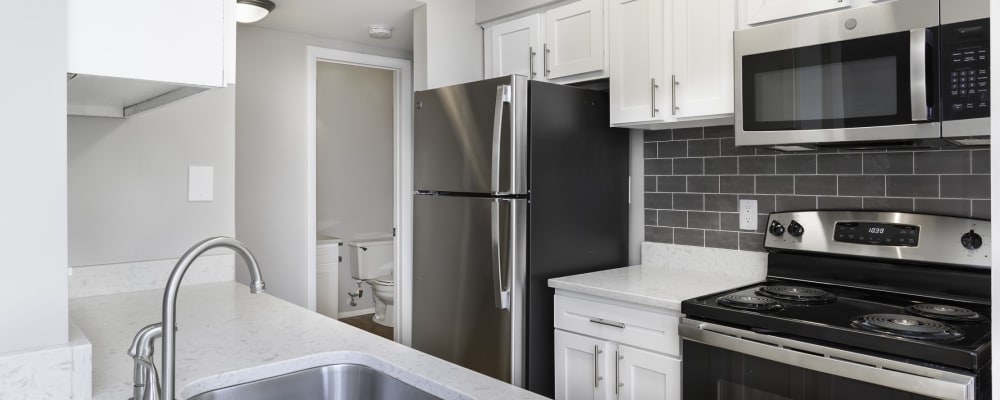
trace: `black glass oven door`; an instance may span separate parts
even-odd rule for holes
[[[842,377],[765,359],[730,350],[691,341],[683,340],[683,378],[682,382],[683,400],[849,400],[872,399],[911,400],[933,398],[883,386]]]
[[[837,129],[912,124],[922,121],[934,121],[934,72],[933,29],[921,29],[756,54],[744,55],[742,59],[742,128],[744,132]],[[911,67],[911,58],[924,64],[922,69]],[[923,82],[913,82],[910,78],[919,78],[923,75]],[[922,39],[924,48],[913,44]]]

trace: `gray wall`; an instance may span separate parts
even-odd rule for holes
[[[475,21],[476,4],[469,0],[435,0],[414,10],[414,55],[414,90],[423,90],[483,79],[483,31]]]
[[[338,308],[342,312],[374,307],[374,296],[367,295],[358,300],[358,306],[351,306],[347,293],[358,288],[350,273],[351,253],[347,241],[362,235],[383,234],[391,235],[393,224],[393,172],[394,158],[393,135],[393,72],[388,70],[325,62],[317,64],[317,154],[316,193],[317,231],[325,235],[342,238],[346,243],[341,248],[343,258],[338,275],[340,296]],[[365,288],[368,293],[373,293],[371,288]]]
[[[236,205],[236,236],[250,247],[261,264],[268,284],[269,293],[304,307],[308,306],[307,248],[310,235],[316,234],[307,230],[307,152],[317,150],[307,146],[306,118],[307,78],[307,45],[405,59],[412,57],[409,52],[371,47],[347,42],[242,25],[238,29],[237,51],[236,118],[236,195],[239,200]],[[237,279],[245,283],[249,278],[244,268],[236,267]]]
[[[0,176],[4,195],[0,200],[0,251],[3,256],[0,268],[4,288],[0,293],[0,318],[4,321],[0,330],[0,354],[67,343],[67,328],[66,214],[66,121],[67,1],[28,1],[5,4],[0,17],[0,48],[6,62],[0,64],[0,107],[3,111],[0,117]],[[53,353],[39,357],[39,365],[50,365]],[[32,377],[38,367],[29,365],[21,371]],[[26,391],[44,387],[45,383],[32,381]]]
[[[69,194],[69,266],[83,266],[179,258],[187,248],[205,238],[212,236],[233,236],[235,232],[235,92],[233,88],[210,90],[128,118],[70,117],[68,126]],[[188,202],[188,166],[214,166],[214,200],[209,202]]]
[[[756,251],[762,251],[767,212],[812,209],[857,209],[907,211],[990,219],[990,150],[982,148],[953,147],[921,150],[823,151],[813,152],[783,153],[767,149],[735,148],[733,126],[646,131],[644,143],[645,241]],[[758,227],[756,232],[738,230],[738,199],[756,199],[758,203]]]

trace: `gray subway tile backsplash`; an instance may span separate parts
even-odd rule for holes
[[[674,167],[674,174],[679,175],[700,175],[704,173],[704,158],[675,158],[673,163]]]
[[[785,153],[767,149],[735,147],[732,125],[647,132],[644,137],[646,241],[757,251],[762,251],[767,214],[777,211],[820,209],[854,209],[920,212],[990,219],[989,149],[953,147],[937,149],[826,149],[807,152]],[[738,199],[757,199],[759,225],[753,230],[739,230]]]
[[[863,174],[870,174],[885,175],[888,174],[912,174],[914,170],[914,157],[913,153],[897,153],[867,153],[863,155]]]
[[[817,173],[822,174],[861,174],[863,166],[862,163],[862,154],[858,153],[851,153],[849,154],[817,154]]]
[[[817,167],[817,159],[815,154],[807,154],[803,155],[794,154],[790,155],[776,155],[776,174],[812,174],[816,173]]]
[[[914,173],[919,174],[967,174],[971,173],[971,151],[937,151],[935,152],[918,152],[914,153]]]

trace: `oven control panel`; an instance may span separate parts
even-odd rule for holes
[[[764,247],[768,252],[785,251],[838,254],[887,259],[920,261],[985,268],[991,268],[990,236],[991,228],[988,220],[913,213],[849,210],[781,211],[770,214],[764,240]]]
[[[864,222],[837,222],[835,226],[833,240],[841,242],[872,245],[895,246],[903,246],[916,247],[919,242],[920,226]]]

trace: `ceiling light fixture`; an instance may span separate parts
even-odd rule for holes
[[[369,36],[376,39],[387,39],[391,38],[392,34],[393,27],[385,25],[369,25]]]
[[[242,23],[251,23],[259,21],[268,15],[276,6],[274,2],[270,0],[237,0],[236,9],[236,21]]]

